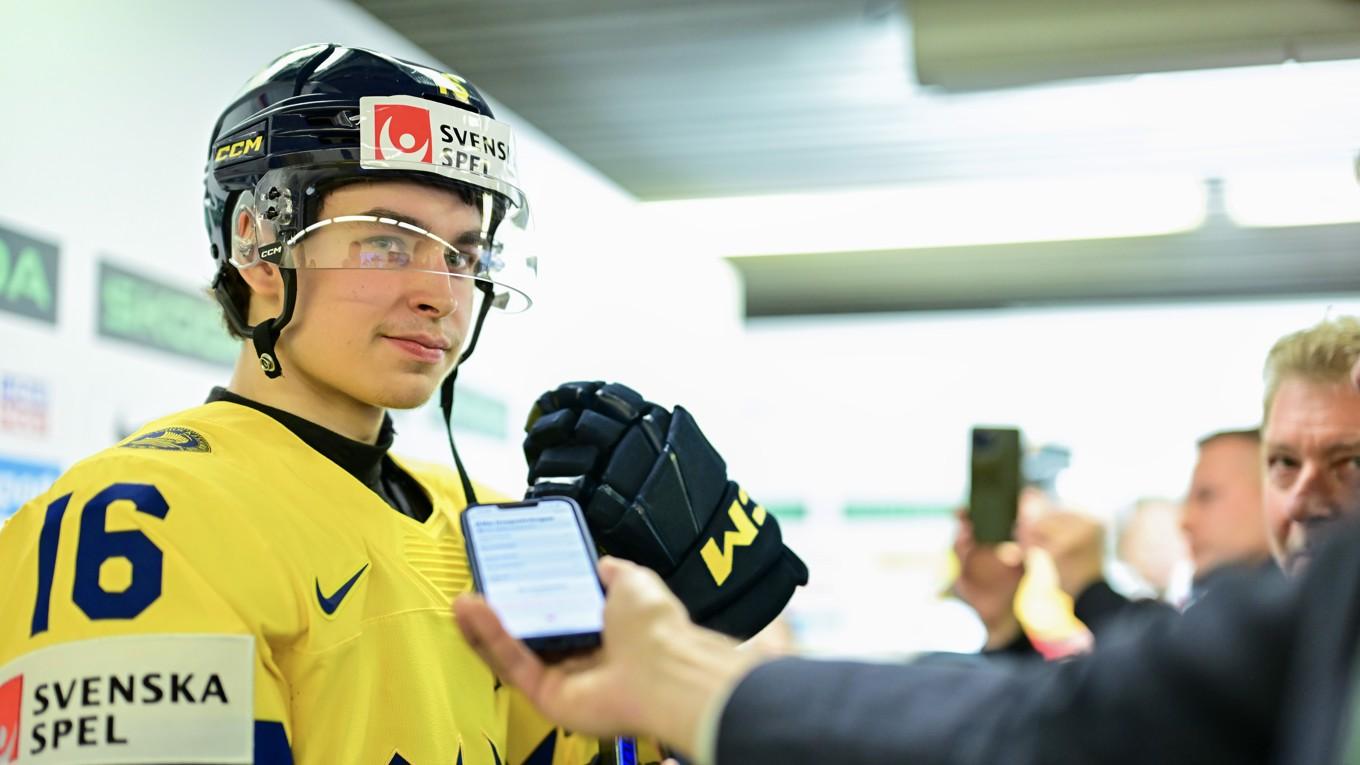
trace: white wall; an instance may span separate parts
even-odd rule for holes
[[[100,258],[189,289],[205,288],[212,273],[201,209],[201,175],[212,126],[221,109],[250,75],[287,48],[322,40],[371,47],[423,62],[437,62],[354,6],[330,0],[245,0],[227,5],[159,0],[123,3],[48,0],[0,5],[0,179],[0,225],[55,242],[61,249],[60,316],[55,327],[0,312],[0,374],[13,373],[47,386],[50,421],[46,434],[0,430],[0,458],[23,456],[64,465],[114,440],[117,429],[202,401],[210,386],[225,381],[229,370],[99,338],[95,334],[95,270]],[[713,257],[682,263],[657,257],[659,234],[634,230],[633,199],[502,107],[497,115],[515,126],[520,144],[520,171],[538,220],[541,272],[536,308],[520,316],[493,316],[460,384],[505,401],[513,431],[503,440],[468,435],[459,439],[465,463],[476,476],[512,494],[522,489],[524,470],[517,431],[535,395],[571,378],[619,378],[662,400],[699,399],[714,356],[693,351],[706,343],[726,347],[739,330],[738,286],[734,271]],[[401,416],[399,448],[433,459],[447,459],[447,448],[432,411]],[[692,360],[680,366],[669,362],[672,350]],[[703,294],[701,307],[687,295]]]

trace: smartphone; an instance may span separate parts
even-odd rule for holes
[[[994,544],[1011,540],[1017,516],[1022,481],[1022,455],[1020,430],[1012,428],[973,427],[971,436],[970,484],[968,508],[974,539],[981,543]]]
[[[552,497],[543,499],[469,506],[460,517],[474,584],[510,633],[545,658],[557,658],[600,646],[603,623],[604,592],[597,573],[596,549],[578,504],[568,497]]]

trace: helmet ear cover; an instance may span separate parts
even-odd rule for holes
[[[258,250],[260,230],[255,207],[254,194],[249,190],[241,192],[238,197],[231,216],[231,245],[229,260],[233,266],[239,269],[251,267],[259,263]]]

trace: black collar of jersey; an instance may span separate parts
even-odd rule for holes
[[[376,482],[380,474],[382,461],[393,442],[395,433],[391,417],[385,413],[376,444],[369,444],[351,439],[287,411],[279,409],[251,400],[220,387],[214,387],[207,402],[224,401],[249,407],[264,413],[282,424],[312,448],[334,462],[367,486]]]
[[[403,514],[423,522],[431,513],[431,503],[423,489],[387,456],[394,439],[395,431],[390,415],[385,413],[376,444],[369,444],[351,439],[292,413],[251,400],[220,387],[214,387],[206,402],[225,401],[258,410],[276,420],[310,447],[336,464],[373,491],[389,505]]]

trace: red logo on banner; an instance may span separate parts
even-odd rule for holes
[[[13,762],[18,759],[22,702],[23,675],[18,675],[0,686],[0,761]]]
[[[45,435],[48,429],[48,419],[49,397],[47,387],[42,381],[6,374],[0,374],[0,431],[16,432],[37,435]]]
[[[393,104],[380,104],[374,106],[375,132],[376,140],[375,155],[377,160],[405,160],[432,163],[433,145],[430,127],[430,115],[428,110],[417,106]]]

